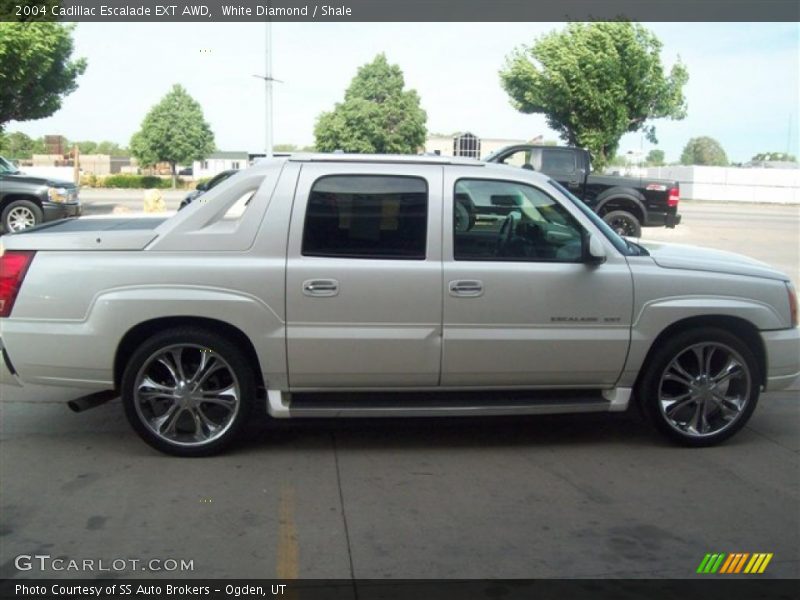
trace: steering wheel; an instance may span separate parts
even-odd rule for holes
[[[518,218],[516,214],[513,212],[507,215],[501,226],[498,235],[495,255],[501,256],[512,240],[516,229],[516,223]]]

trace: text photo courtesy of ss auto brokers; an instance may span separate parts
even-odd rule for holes
[[[555,23],[545,2],[511,6],[434,0],[402,19],[392,7],[366,3],[209,6],[207,17],[140,1],[141,13],[102,12],[99,2],[49,2],[0,8],[0,597],[130,596],[352,598],[617,597],[623,587],[630,597],[785,597],[800,572],[800,334],[796,286],[800,280],[799,35],[781,0],[766,9],[746,0],[712,23],[698,6],[675,22],[664,1],[597,3],[597,15],[567,1],[570,19]]]

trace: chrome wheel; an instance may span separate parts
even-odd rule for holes
[[[12,232],[16,232],[36,225],[36,216],[31,209],[25,206],[16,206],[8,214],[6,220],[7,229]]]
[[[219,354],[203,346],[191,344],[177,344],[160,349],[145,360],[135,379],[133,397],[136,413],[149,430],[159,438],[171,444],[183,446],[201,446],[219,439],[230,429],[240,409],[241,401],[240,385],[232,368]]]
[[[626,217],[615,217],[608,222],[610,226],[619,236],[636,237],[636,228],[632,222]]]
[[[727,345],[717,342],[705,342],[692,345],[678,352],[663,371],[658,386],[658,405],[667,424],[681,434],[693,437],[705,437],[715,435],[733,426],[740,418],[750,402],[752,377],[748,364],[740,354]]]

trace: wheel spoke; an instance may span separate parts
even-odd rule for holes
[[[174,433],[176,424],[183,410],[176,401],[161,416],[153,420],[153,425],[156,431],[162,434],[170,434]]]
[[[175,373],[177,374],[181,381],[187,381],[187,377],[184,371],[183,366],[182,356],[183,352],[183,348],[181,347],[176,349],[173,349],[170,353],[173,363],[175,367]]]
[[[191,384],[193,390],[199,390],[202,386],[212,374],[226,367],[210,352],[204,350],[201,354],[201,361],[199,366],[189,383]]]
[[[667,369],[663,379],[667,380],[674,381],[682,384],[688,388],[693,388],[693,377],[679,364],[677,360],[674,360]]]
[[[742,367],[733,357],[729,357],[729,359],[725,366],[712,378],[713,382],[718,385],[727,381],[732,377],[737,376],[741,373]]]
[[[703,365],[702,374],[711,377],[711,362],[714,355],[717,349],[715,346],[709,346],[705,355],[705,360]]]
[[[693,393],[689,392],[677,397],[662,398],[662,404],[665,413],[668,417],[672,418],[675,412],[679,411],[682,408],[696,401]]]
[[[168,371],[177,387],[177,385],[181,380],[179,376],[174,367],[166,357],[166,355],[158,358],[157,362],[164,367]]]

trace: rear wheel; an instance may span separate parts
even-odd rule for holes
[[[39,224],[43,221],[43,214],[41,209],[34,202],[27,200],[16,200],[8,204],[2,212],[2,223],[5,231],[11,233],[24,230]]]
[[[668,340],[653,355],[637,389],[637,394],[645,413],[660,432],[679,443],[690,446],[708,446],[716,444],[732,436],[746,424],[755,409],[760,391],[758,362],[745,343],[737,337],[724,330],[713,328],[701,328],[683,332]]]
[[[641,237],[641,225],[639,219],[631,213],[623,210],[615,210],[603,215],[603,219],[614,231],[620,235],[630,237]]]
[[[192,328],[179,328],[166,331],[147,340],[132,355],[122,378],[122,399],[128,421],[146,443],[163,452],[180,456],[203,456],[219,453],[237,438],[250,415],[256,392],[254,371],[246,356],[228,339],[209,331]]]

